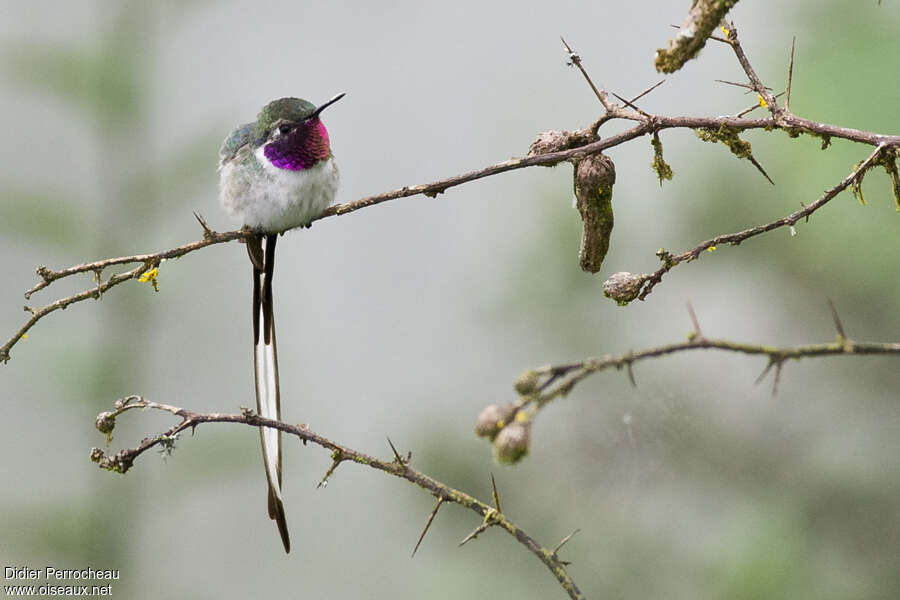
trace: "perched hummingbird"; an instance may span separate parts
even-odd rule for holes
[[[297,98],[283,98],[272,101],[261,110],[255,122],[239,126],[225,140],[220,151],[220,203],[231,216],[241,220],[244,228],[256,234],[245,242],[252,265],[252,311],[255,384],[258,415],[280,421],[280,403],[272,289],[275,247],[278,234],[299,226],[306,226],[332,203],[338,184],[339,175],[331,150],[327,130],[319,118],[323,110],[343,97],[343,92],[317,107],[305,100]],[[290,540],[286,522],[281,486],[281,431],[269,428],[259,428],[268,485],[268,516],[276,521],[286,553],[290,551]]]

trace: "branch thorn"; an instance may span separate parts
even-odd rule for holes
[[[557,553],[570,539],[581,531],[579,527],[563,538],[552,551],[553,556],[557,554]]]
[[[500,502],[500,496],[498,491],[493,473],[491,475],[492,491],[495,507],[498,513],[503,513]]]
[[[636,96],[631,99],[630,102],[635,102],[641,98],[657,88],[664,83],[665,83],[666,79],[664,78],[651,86]]]
[[[687,309],[694,328],[693,335],[689,337],[691,337],[691,341],[695,342],[703,340],[704,338],[703,334],[694,310],[692,305],[689,301],[687,304]]]
[[[769,355],[769,361],[766,366],[754,382],[754,385],[757,385],[763,381],[765,377],[771,369],[778,361],[780,360],[773,355]]]
[[[204,233],[203,235],[204,239],[208,239],[214,236],[214,232],[210,229],[207,223],[202,215],[195,211],[194,210],[193,214],[196,219],[199,223],[203,229]]]
[[[751,154],[748,158],[749,160],[759,171],[772,185],[775,185],[774,181],[770,177],[758,161]]]
[[[392,442],[389,437],[386,437],[389,445],[394,455],[395,462],[399,465],[405,467],[411,457],[411,452],[408,456],[406,460],[403,459]]]
[[[102,285],[102,268],[97,268],[93,270],[95,283],[97,284],[96,295],[97,300],[102,299],[103,290]]]
[[[784,361],[782,360],[777,361],[776,368],[773,382],[772,395],[773,399],[777,395],[778,387],[780,380]]]
[[[460,547],[464,545],[468,542],[476,538],[480,534],[486,530],[493,523],[489,521],[487,516],[484,521],[475,529],[462,540],[457,546]]]
[[[827,300],[833,320],[836,329],[840,340],[842,342],[847,339],[847,337],[841,321],[834,304],[830,298]]]
[[[616,92],[611,92],[613,96],[614,96],[628,106],[640,113],[641,115],[649,118],[650,115],[635,105],[630,101],[615,93]]]
[[[430,527],[439,509],[444,501],[443,497],[438,499],[424,527],[412,552],[411,557],[414,557],[419,547]]]
[[[595,85],[582,63],[581,58],[569,45],[561,35],[560,38],[569,56],[569,61],[568,65],[577,67],[581,72],[594,93],[608,114],[610,111],[610,107],[605,97],[605,93],[600,91]]]
[[[629,380],[633,387],[637,388],[636,382],[633,371],[633,361],[629,359],[626,364],[627,373]],[[630,356],[630,351],[629,354]]]
[[[334,450],[332,453],[332,464],[320,480],[316,487],[317,489],[327,487],[327,484],[330,477],[341,463],[344,459],[343,453],[339,450]]]
[[[726,80],[716,79],[713,81],[720,83],[738,87],[745,88],[746,90],[745,94],[755,91],[755,88],[751,84],[747,83],[734,82]],[[771,88],[767,87],[764,89],[771,90]]]
[[[756,109],[761,108],[761,104],[758,102],[745,109],[734,116],[738,118],[742,117]],[[785,92],[780,92],[774,96],[775,99],[779,98],[785,94]]]
[[[785,109],[786,112],[790,112],[791,87],[792,83],[792,77],[794,62],[794,57],[796,36],[793,36],[792,41],[789,64],[787,84],[786,90]]]

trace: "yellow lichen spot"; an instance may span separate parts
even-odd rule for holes
[[[496,423],[496,429],[499,430],[504,428],[506,424],[504,420],[503,419],[499,419]]]
[[[760,95],[758,95],[759,105],[764,108],[768,107],[767,103],[764,98]]]
[[[525,422],[525,423],[529,422],[529,417],[522,411],[518,411],[520,412],[517,412],[515,417],[515,421],[520,422]]]
[[[23,333],[21,337],[22,340],[26,340],[28,339],[28,335],[27,333]]]
[[[707,252],[713,252],[715,251],[717,247],[714,245],[707,248]]]
[[[158,278],[158,268],[155,267],[142,273],[138,279],[139,282],[144,283],[149,282],[157,293],[159,291]]]
[[[730,33],[728,29],[726,27],[722,26],[720,26],[720,30],[722,31],[726,38],[728,37]]]

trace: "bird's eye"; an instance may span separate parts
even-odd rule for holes
[[[278,132],[282,135],[286,135],[290,132],[292,128],[288,125],[280,125],[278,128]]]

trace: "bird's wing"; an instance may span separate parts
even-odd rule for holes
[[[219,151],[220,163],[220,167],[234,158],[240,149],[242,147],[253,142],[256,136],[256,122],[242,124],[234,130],[224,141]]]

